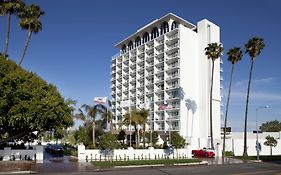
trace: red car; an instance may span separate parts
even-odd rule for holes
[[[202,156],[211,158],[215,156],[215,153],[211,150],[205,149],[202,149],[198,150],[192,150],[192,154],[195,156]]]

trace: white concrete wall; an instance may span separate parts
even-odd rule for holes
[[[261,145],[262,151],[261,149],[260,155],[270,155],[270,148],[269,146],[265,146],[264,143],[266,141],[265,137],[269,135],[273,137],[277,140],[277,146],[272,148],[272,154],[275,155],[281,155],[281,136],[280,138],[281,132],[262,132],[264,133],[259,133],[258,138],[259,136],[259,142]],[[243,155],[244,146],[243,133],[244,132],[233,132],[231,133],[232,137],[230,139],[226,139],[226,151],[232,151],[236,156],[240,156]],[[256,133],[248,132],[247,135],[247,143],[248,149],[247,151],[249,156],[254,156],[257,154],[255,146],[256,146]]]
[[[78,158],[79,162],[83,162],[87,159],[88,161],[93,160],[102,160],[100,161],[112,159],[115,160],[136,160],[161,159],[168,158],[169,156],[170,159],[175,158],[191,158],[191,149],[187,146],[186,148],[182,149],[175,149],[171,150],[165,149],[153,149],[155,148],[151,147],[148,149],[135,149],[131,148],[125,149],[115,149],[110,153],[102,150],[92,149],[85,149],[85,145],[79,145],[78,148]]]
[[[191,137],[196,134],[197,136],[198,130],[192,132],[192,129],[197,129],[200,123],[192,121],[196,116],[197,118],[197,113],[192,114],[191,110],[187,111],[185,99],[188,99],[198,101],[198,69],[197,71],[198,63],[198,40],[197,33],[190,29],[183,26],[184,25],[179,25],[180,45],[180,86],[185,94],[184,98],[181,102],[180,109],[180,133],[184,138]],[[191,125],[194,123],[195,127]]]
[[[4,150],[0,150],[0,157],[3,157],[3,160],[6,161],[10,160],[12,156],[15,156],[15,160],[20,160],[21,157],[21,160],[27,159],[28,157],[33,160],[36,158],[37,161],[43,161],[43,147],[42,145],[38,145],[34,148],[36,149],[29,150],[31,149],[19,150],[12,150],[11,147],[5,147]]]
[[[241,156],[243,155],[244,143],[243,139],[227,139],[226,142],[226,151],[233,151],[235,156]],[[256,156],[257,154],[255,146],[256,146],[256,139],[248,139],[247,146],[248,144],[248,149],[247,151],[249,156]],[[270,155],[270,148],[269,146],[265,146],[264,143],[267,140],[265,139],[259,139],[260,145],[261,143],[261,148],[260,155]],[[277,139],[278,143],[276,147],[272,147],[272,155],[281,155],[281,139]]]
[[[200,127],[199,137],[206,140],[210,136],[209,113],[209,102],[211,79],[211,69],[212,63],[210,59],[209,61],[205,55],[205,50],[207,44],[215,42],[220,42],[220,31],[219,27],[205,19],[197,23],[198,41],[199,56],[198,59],[199,60],[198,73],[200,81],[199,82],[199,90],[200,94],[198,104],[198,112]],[[213,139],[220,139],[220,77],[220,68],[219,59],[215,61],[214,74],[213,98]],[[206,147],[210,147],[209,143],[207,143]]]

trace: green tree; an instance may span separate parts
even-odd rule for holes
[[[172,144],[174,148],[178,149],[180,148],[184,148],[184,147],[186,144],[185,139],[181,136],[180,136],[178,132],[173,131],[171,134],[171,144]]]
[[[117,140],[116,136],[114,135],[110,132],[108,132],[101,136],[100,147],[100,148],[104,150],[106,149],[113,150],[114,148],[118,148],[119,144],[120,145]]]
[[[6,58],[8,51],[9,42],[10,36],[10,31],[11,17],[13,14],[17,14],[24,8],[25,4],[20,0],[5,0],[2,5],[5,10],[1,12],[4,12],[7,16],[7,25],[6,38],[5,47],[3,53],[4,58]]]
[[[49,131],[55,129],[71,127],[73,123],[72,114],[72,101],[64,99],[57,90],[55,86],[46,82],[38,76],[19,67],[13,62],[2,57],[0,57],[0,128],[0,142],[3,141],[11,140],[20,138],[27,134],[35,131],[42,132]]]
[[[80,108],[79,110],[81,119],[84,121],[86,120],[91,121],[92,121],[92,139],[93,145],[95,148],[96,144],[95,137],[95,133],[96,117],[98,112],[99,112],[97,108],[95,107],[97,106],[90,106],[86,104],[84,104],[80,107],[85,110],[86,114],[86,116]]]
[[[260,125],[260,130],[263,132],[280,132],[281,130],[281,122],[277,121],[279,120],[275,120],[273,121],[267,121],[266,123],[262,123],[261,127]]]
[[[113,117],[112,112],[105,108],[105,110],[102,110],[101,113],[102,113],[101,116],[102,125],[105,126],[107,131],[109,130],[112,131],[112,119]],[[110,125],[110,128],[108,128],[108,125]]]
[[[212,103],[213,87],[214,69],[214,64],[215,60],[219,58],[222,54],[223,52],[223,48],[222,44],[214,43],[210,43],[205,49],[205,54],[209,60],[210,58],[212,62],[211,83],[210,90],[210,100],[209,104],[210,110],[210,121],[209,119],[210,125],[210,130],[211,144],[211,148],[214,149],[213,139],[213,135],[212,112]]]
[[[122,130],[118,133],[117,140],[118,140],[123,142],[124,145],[124,142],[124,141],[126,137],[126,134],[124,130]]]
[[[137,112],[139,112],[140,118],[140,123],[138,124],[142,125],[143,131],[143,135],[142,133],[143,137],[143,147],[145,147],[145,139],[146,125],[149,114],[149,110],[143,109],[141,109]]]
[[[41,11],[40,7],[34,4],[33,4],[29,6],[25,6],[21,12],[19,13],[20,21],[20,25],[21,29],[26,30],[28,31],[28,35],[27,38],[23,51],[22,55],[19,61],[19,66],[21,65],[27,49],[32,33],[38,33],[41,29],[42,31],[42,24],[40,18],[44,13],[45,12]]]
[[[266,138],[266,142],[265,140],[264,145],[269,146],[270,146],[270,154],[272,157],[272,147],[276,147],[278,142],[277,141],[273,136],[272,138],[269,134]]]
[[[242,51],[239,47],[235,47],[231,49],[227,52],[228,57],[228,61],[231,62],[232,65],[231,70],[229,86],[228,91],[227,103],[226,108],[224,124],[224,128],[223,145],[223,157],[225,154],[225,144],[226,134],[226,130],[228,115],[229,102],[230,98],[231,90],[232,81],[234,69],[234,65],[239,61],[242,59],[243,53],[242,55]]]
[[[0,2],[0,15],[1,17],[6,14],[6,10],[4,5],[4,1],[2,0]],[[3,54],[1,53],[0,53],[1,56]]]
[[[247,127],[248,109],[248,105],[250,93],[251,80],[252,78],[253,64],[255,59],[261,52],[265,46],[264,41],[262,38],[256,37],[254,37],[248,41],[249,42],[245,44],[246,53],[248,53],[251,59],[251,64],[249,77],[247,93],[246,102],[245,116],[244,127],[244,144],[243,157],[247,157],[248,156],[247,149]]]
[[[134,126],[136,132],[137,130],[137,125],[140,124],[141,116],[140,117],[139,113],[137,109],[133,109],[135,110],[132,110],[128,112],[124,115],[123,122],[123,123],[129,127],[130,124]],[[138,141],[137,135],[136,133],[135,136],[136,146],[138,146],[137,139]]]
[[[154,131],[153,131],[151,135],[152,135],[152,140],[151,138],[152,144],[152,146],[155,146],[158,141],[158,135],[159,137],[158,132]]]
[[[92,139],[91,135],[92,131],[92,126],[91,124],[89,125],[81,126],[76,130],[75,130],[73,134],[75,141],[75,143],[80,144],[78,143],[82,143],[86,146],[84,147],[89,147],[92,143]]]

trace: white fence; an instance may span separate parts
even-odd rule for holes
[[[129,160],[141,160],[162,159],[174,159],[191,158],[191,149],[187,147],[183,149],[154,149],[152,146],[148,149],[135,149],[131,148],[125,149],[115,149],[111,151],[107,150],[87,149],[86,150],[84,145],[79,145],[78,148],[78,158],[79,162],[90,161],[97,161],[112,160],[116,161]]]
[[[0,150],[0,157],[4,160],[2,161],[15,160],[30,160],[43,161],[43,147],[42,145],[38,145],[33,149],[31,149],[17,150],[18,149],[12,150],[11,147],[5,147],[4,150]]]

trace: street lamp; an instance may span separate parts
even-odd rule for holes
[[[258,110],[263,108],[267,108],[270,106],[267,105],[265,106],[261,106],[257,108],[256,109],[256,145],[257,157],[257,161],[259,161],[259,159],[260,145],[258,139],[258,119],[257,121],[258,115]]]

